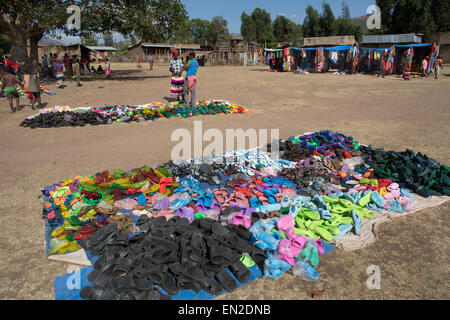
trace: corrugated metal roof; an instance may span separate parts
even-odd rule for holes
[[[117,49],[113,47],[97,46],[87,46],[85,47],[91,50],[98,51],[117,51]]]
[[[362,43],[416,43],[421,43],[423,38],[419,35],[412,33],[409,34],[404,34],[384,35],[380,35],[362,36],[361,44]]]

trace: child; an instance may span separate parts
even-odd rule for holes
[[[73,65],[74,77],[77,83],[77,86],[81,86],[80,81],[80,74],[81,72],[80,67],[80,63],[77,58],[73,61]]]
[[[105,69],[105,73],[107,78],[109,79],[111,74],[110,64],[109,59],[106,58]]]
[[[31,107],[34,111],[35,108],[34,105],[37,100],[38,104],[38,108],[41,108],[41,100],[40,87],[39,74],[41,67],[39,63],[33,70],[29,77],[29,82],[28,91],[31,95],[30,94],[31,103]]]
[[[410,62],[405,62],[405,64],[403,72],[403,79],[406,80],[410,80],[411,66]]]

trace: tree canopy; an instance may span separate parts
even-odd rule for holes
[[[68,35],[83,36],[87,34],[111,32],[115,31],[126,35],[135,34],[140,41],[160,41],[173,37],[178,21],[186,16],[186,10],[180,0],[142,0],[138,1],[122,0],[79,0],[74,3],[81,9],[81,30],[68,28],[67,21],[71,14],[66,12],[70,3],[65,0],[42,1],[38,0],[22,0],[20,1],[1,1],[0,10],[0,29],[2,33],[8,35],[12,41],[12,54],[16,61],[26,69],[30,69],[32,64],[38,62],[37,51],[38,43],[44,34],[51,34],[60,31]],[[27,53],[27,43],[30,39],[30,54]]]
[[[431,40],[431,34],[435,32],[445,32],[450,30],[450,2],[447,0],[412,0],[408,1],[402,0],[377,0],[376,2],[381,10],[381,16],[382,30],[372,32],[375,33],[423,33],[426,41]]]

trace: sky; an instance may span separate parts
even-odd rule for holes
[[[278,15],[282,15],[298,24],[303,24],[306,8],[310,3],[320,14],[322,11],[322,0],[181,0],[185,7],[189,17],[210,20],[215,16],[223,16],[228,22],[228,28],[230,33],[240,33],[241,22],[240,18],[243,11],[250,15],[255,8],[266,9],[271,15],[273,21]],[[368,7],[376,3],[376,0],[345,0],[350,10],[351,16],[354,17],[365,15]],[[327,0],[333,11],[336,18],[341,14],[341,5],[343,0]],[[62,42],[68,43],[80,43],[80,37],[71,37],[63,36]],[[120,34],[114,33],[114,39],[116,42],[125,40]],[[100,38],[99,45],[103,42]]]
[[[228,22],[228,26],[230,33],[240,33],[241,22],[240,17],[243,11],[250,15],[255,8],[266,9],[271,15],[273,21],[278,15],[282,15],[298,24],[303,24],[306,8],[310,3],[320,14],[322,11],[322,0],[225,0],[180,0],[185,6],[190,18],[198,18],[210,20],[215,16],[223,16]],[[350,9],[351,17],[365,16],[367,8],[371,5],[375,4],[376,0],[345,0]],[[341,14],[341,8],[342,0],[327,0],[333,11],[336,18]]]

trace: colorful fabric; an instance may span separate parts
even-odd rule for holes
[[[180,76],[173,76],[171,79],[171,83],[170,94],[173,96],[181,96],[183,95],[184,87],[184,78]]]
[[[187,65],[188,69],[186,76],[186,78],[190,77],[191,76],[195,76],[197,73],[199,65],[197,60],[193,59],[191,59],[188,63]]]
[[[171,60],[169,68],[171,69],[173,74],[181,74],[182,71],[184,66],[183,61],[180,59],[176,59],[178,60]]]
[[[198,80],[197,76],[190,76],[187,78],[188,82],[188,90],[186,91],[190,92],[196,88],[197,84],[197,80]]]
[[[16,88],[17,87],[8,87],[4,89],[4,90],[6,97],[19,97],[19,93]]]

